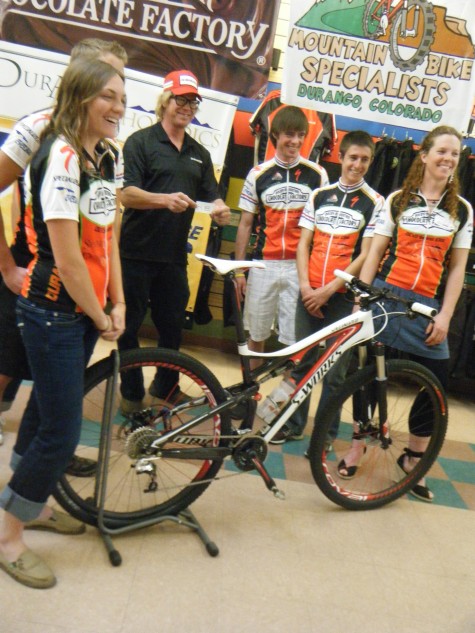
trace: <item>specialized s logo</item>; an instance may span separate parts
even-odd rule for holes
[[[350,208],[352,208],[356,205],[359,200],[359,196],[355,196],[351,199]]]
[[[299,181],[300,175],[301,177],[302,171],[299,169],[294,172],[295,177],[295,181],[298,183]]]
[[[65,170],[69,172],[69,166],[71,159],[75,154],[74,150],[69,146],[65,146],[61,148],[60,152],[65,155],[64,161]]]

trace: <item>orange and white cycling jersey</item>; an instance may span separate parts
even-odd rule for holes
[[[372,237],[375,220],[383,205],[385,199],[363,180],[352,186],[346,186],[338,182],[313,192],[300,220],[299,226],[314,232],[308,272],[310,285],[314,288],[321,288],[334,279],[334,269],[345,270],[360,251],[362,237]],[[346,292],[345,287],[340,292]]]
[[[238,205],[242,210],[256,215],[256,229],[257,237],[252,258],[270,260],[295,259],[300,233],[298,225],[302,211],[313,190],[328,183],[328,177],[324,167],[300,157],[294,164],[286,164],[275,157],[255,167],[248,173]]]
[[[26,206],[25,225],[29,248],[33,256],[20,294],[46,309],[56,309],[63,312],[73,312],[80,309],[69,295],[57,271],[47,228],[47,221],[55,219],[72,220],[78,224],[78,242],[92,281],[96,295],[102,306],[106,304],[109,279],[112,239],[116,205],[115,162],[116,156],[108,143],[100,144],[95,149],[101,153],[94,166],[91,162],[85,170],[80,168],[78,155],[62,137],[48,137],[41,145],[25,174]]]
[[[399,192],[394,192],[388,197],[384,208],[376,223],[375,233],[392,238],[388,250],[382,262],[378,277],[396,286],[407,289],[428,297],[436,296],[447,269],[451,248],[471,248],[473,225],[473,209],[465,199],[459,197],[458,219],[452,218],[445,208],[445,193],[436,207],[430,210],[424,197],[419,193],[412,194],[408,206],[396,220],[395,198]]]
[[[32,113],[18,120],[0,149],[24,171],[40,146],[40,136],[51,119],[52,109],[44,109]],[[22,177],[19,181],[21,193],[20,199],[21,203],[21,214],[15,229],[14,241],[11,246],[11,252],[18,266],[27,267],[33,256],[28,247],[24,224],[24,217],[25,213]],[[122,151],[117,143],[109,139],[108,143],[115,154],[115,184],[117,190],[123,187],[124,167]]]

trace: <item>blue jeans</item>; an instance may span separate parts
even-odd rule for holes
[[[0,506],[23,522],[31,520],[38,516],[60,477],[71,460],[79,440],[81,426],[84,385],[84,371],[98,337],[98,333],[92,321],[84,315],[63,313],[44,309],[20,297],[17,304],[17,321],[22,334],[34,383],[21,423],[11,461],[14,472],[9,483],[0,494]]]
[[[150,304],[150,314],[158,334],[157,346],[176,350],[180,347],[189,294],[186,266],[179,264],[142,261],[122,258],[122,272],[125,300],[127,306],[125,331],[118,341],[118,347],[120,351],[139,348],[138,333]],[[145,390],[142,370],[138,368],[122,373],[120,387],[122,396],[128,400],[139,401],[145,396]],[[155,391],[164,397],[171,393],[178,383],[178,372],[161,368],[157,370],[154,380]]]
[[[301,295],[298,300],[296,315],[296,339],[300,340],[318,331],[351,313],[353,304],[344,293],[335,293],[330,299],[327,305],[322,306],[323,318],[315,317],[309,314],[302,302]],[[330,401],[336,395],[344,382],[352,356],[353,350],[348,350],[338,360],[324,377],[321,394],[317,410],[315,414],[315,425]],[[287,425],[295,435],[303,433],[307,422],[310,403],[310,395],[304,401],[288,421]],[[318,348],[307,353],[300,364],[292,373],[292,378],[298,383],[316,360]],[[340,412],[334,418],[331,426],[330,438],[335,439],[338,431]],[[330,344],[333,339],[329,339]]]

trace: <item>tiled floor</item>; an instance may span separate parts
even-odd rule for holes
[[[46,592],[27,589],[0,573],[0,633],[134,633],[138,630],[165,633],[240,633],[257,630],[266,633],[283,633],[291,630],[300,633],[475,633],[475,546],[475,419],[473,402],[450,398],[449,434],[441,455],[428,480],[437,497],[432,505],[406,499],[372,512],[347,512],[333,505],[321,494],[311,478],[308,461],[302,456],[307,441],[272,448],[266,465],[286,494],[286,501],[276,500],[254,474],[235,476],[228,470],[221,481],[213,483],[192,509],[220,550],[219,556],[210,558],[199,539],[188,528],[169,522],[113,538],[123,560],[121,567],[112,567],[97,531],[89,527],[83,536],[72,537],[33,532],[27,534],[27,543],[47,560],[58,576],[58,586]],[[238,375],[236,358],[209,350],[187,349],[214,369],[224,384],[232,383]],[[9,479],[8,459],[24,398],[23,394],[9,413],[5,445],[0,448],[0,486]],[[101,344],[95,356],[105,355],[109,348]]]

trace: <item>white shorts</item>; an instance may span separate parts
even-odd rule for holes
[[[250,269],[247,282],[244,310],[244,324],[249,333],[252,340],[259,342],[268,339],[274,328],[278,333],[278,340],[286,346],[295,343],[295,318],[299,287],[296,260],[265,260],[266,269]]]

